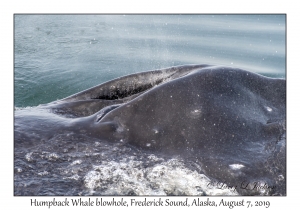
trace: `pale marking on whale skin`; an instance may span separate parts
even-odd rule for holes
[[[240,164],[232,164],[228,166],[233,170],[238,170],[245,167],[244,165]]]

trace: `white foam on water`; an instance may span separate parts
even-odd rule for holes
[[[44,176],[49,174],[49,172],[45,171],[41,172],[39,172],[38,175],[40,176]]]
[[[55,161],[59,159],[60,157],[58,154],[54,153],[46,152],[42,152],[41,158],[46,159],[50,161]]]
[[[69,177],[65,177],[62,179],[76,180],[76,181],[80,179],[81,177],[77,174],[74,175]]]
[[[29,162],[33,161],[33,157],[32,156],[33,152],[29,152],[31,153],[27,153],[25,156],[25,159]]]
[[[23,110],[29,109],[28,110],[36,107],[37,106],[32,106],[20,107],[16,107],[15,105],[14,110],[14,111]]]
[[[80,160],[76,160],[74,161],[69,165],[73,166],[71,165],[80,165],[82,162],[82,160],[78,159]]]
[[[114,161],[105,162],[96,166],[84,176],[85,187],[89,188],[91,193],[95,192],[100,189],[104,195],[122,195],[126,194],[141,195],[236,195],[236,193],[226,189],[219,189],[215,187],[208,187],[210,179],[204,175],[192,170],[188,169],[180,160],[175,158],[164,161],[163,162],[155,163],[151,166],[147,167],[144,166],[142,161],[137,161],[135,157],[128,157],[118,162]],[[163,160],[153,155],[149,155],[148,160],[159,161]]]
[[[20,173],[24,170],[21,168],[17,167],[16,169],[18,173]]]

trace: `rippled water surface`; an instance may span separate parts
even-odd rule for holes
[[[285,77],[285,15],[280,15],[15,15],[15,42],[14,46],[15,54],[15,107],[34,106],[60,99],[117,77],[133,73],[178,65],[191,64],[207,64],[233,66],[275,77]]]

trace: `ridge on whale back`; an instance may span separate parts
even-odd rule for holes
[[[61,100],[36,107],[35,111],[21,110],[15,112],[15,147],[37,144],[39,138],[50,139],[55,134],[69,131],[79,133],[114,142],[121,142],[168,155],[178,155],[199,160],[203,171],[208,176],[221,181],[229,185],[239,185],[243,182],[265,182],[269,186],[276,186],[269,194],[285,194],[285,177],[286,173],[285,146],[286,94],[286,80],[270,78],[236,68],[205,65],[186,65],[160,70],[138,73],[119,78],[73,95]],[[240,194],[249,194],[253,192],[246,189],[239,189]],[[41,130],[41,121],[44,126]]]

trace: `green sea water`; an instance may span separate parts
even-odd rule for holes
[[[230,66],[236,67],[255,72],[268,76],[285,78],[286,74],[286,15],[280,15],[145,15],[21,15],[15,14],[14,19],[14,99],[15,107],[35,106],[57,100],[115,78],[129,74],[144,71],[165,68],[172,66],[190,64],[208,64]]]

